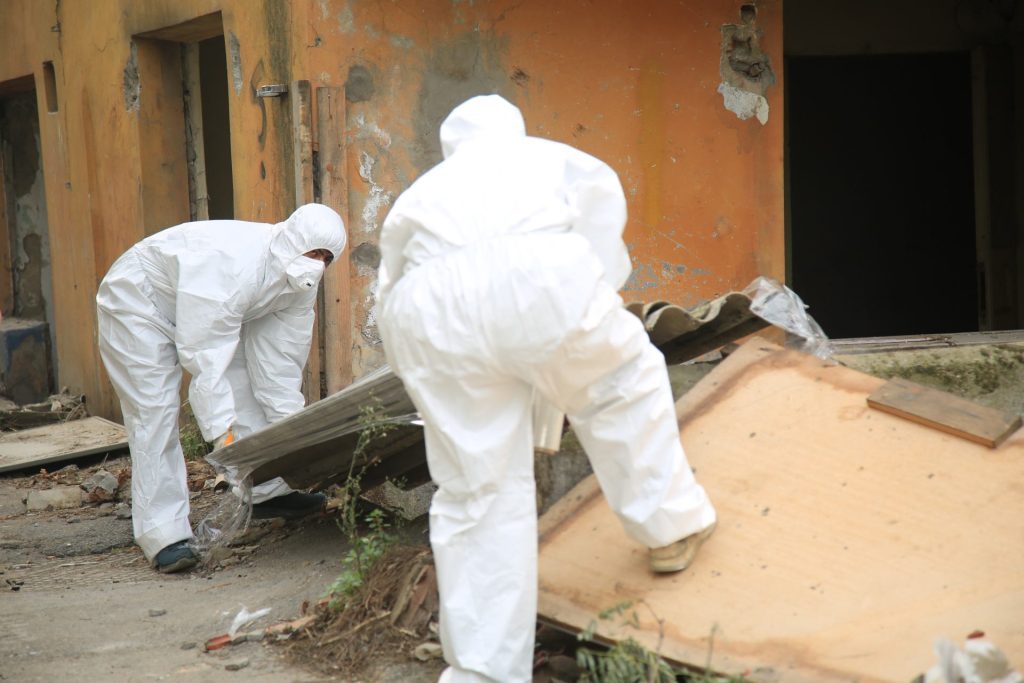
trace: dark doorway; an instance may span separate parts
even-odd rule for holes
[[[789,172],[790,281],[829,336],[835,338],[975,331],[979,325],[971,115],[971,67],[968,53],[886,56],[789,57],[786,62]]]
[[[209,199],[209,219],[229,219],[234,217],[234,206],[228,98],[228,73],[224,37],[219,36],[199,42],[199,76],[202,105],[202,126],[207,190]]]

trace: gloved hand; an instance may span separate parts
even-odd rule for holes
[[[234,442],[233,432],[230,427],[225,433],[213,441],[214,450],[218,450]]]

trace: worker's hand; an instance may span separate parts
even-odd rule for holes
[[[234,442],[233,432],[230,427],[224,434],[219,437],[213,442],[214,450],[218,450]]]

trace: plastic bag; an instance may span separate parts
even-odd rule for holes
[[[767,322],[788,332],[786,345],[825,360],[832,360],[831,343],[819,325],[807,312],[807,307],[796,293],[784,285],[773,279],[762,276],[756,279],[742,291],[751,300],[750,311]]]

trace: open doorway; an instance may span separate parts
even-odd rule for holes
[[[234,217],[234,203],[228,99],[227,62],[223,35],[182,45],[185,110],[190,167],[190,181],[193,219],[230,219]]]
[[[0,308],[3,315],[3,360],[0,369],[6,395],[22,404],[43,401],[51,392],[56,369],[53,295],[48,221],[41,151],[39,115],[34,79],[29,77],[0,85],[0,231]]]
[[[833,338],[977,331],[978,312],[971,128],[970,64],[966,53],[918,55],[797,57],[787,59],[789,133],[791,282],[826,332]],[[938,108],[929,105],[941,91],[943,103]]]
[[[143,202],[147,233],[189,220],[228,219],[235,217],[229,108],[229,74],[221,14],[215,13],[180,24],[140,34],[134,38],[137,53],[140,88],[160,92],[160,97],[139,98],[140,151],[143,175]]]
[[[1024,11],[1005,12],[1011,4],[978,0],[786,0],[785,11],[787,278],[831,337],[891,336],[1016,329],[1024,327],[1024,136],[1019,132],[1024,124]]]

